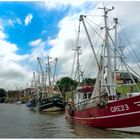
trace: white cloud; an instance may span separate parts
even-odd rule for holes
[[[49,41],[49,44],[53,46],[49,51],[49,55],[53,57],[58,57],[58,60],[61,65],[61,72],[62,74],[66,73],[70,76],[72,69],[72,65],[74,57],[74,51],[71,50],[75,48],[75,47],[78,30],[79,20],[79,16],[82,14],[91,14],[95,13],[95,9],[94,8],[92,9],[84,9],[81,11],[77,13],[71,13],[62,19],[59,23],[59,27],[60,29],[58,34],[56,38]],[[87,37],[84,30],[82,29],[80,33],[81,33],[80,38],[82,37],[82,40],[80,40],[79,44],[82,48],[82,51],[84,47],[84,51],[85,51],[85,48],[87,49],[86,52],[84,52],[82,52],[81,60],[83,69],[84,71],[85,67],[84,65],[88,62],[87,61],[88,57],[92,54],[91,53],[91,49],[89,48],[85,45],[87,42]],[[83,38],[86,38],[86,40],[84,39],[83,41]],[[92,60],[93,56],[90,60]],[[90,53],[88,53],[89,50]],[[88,56],[87,58],[87,54]],[[86,57],[87,59],[85,59]],[[88,45],[89,47],[89,44]]]
[[[0,73],[0,88],[5,88],[6,90],[11,89],[16,89],[16,87],[20,88],[22,88],[20,87],[25,88],[27,81],[28,83],[31,79],[32,72],[24,66],[20,65],[19,63],[15,62],[12,60],[7,59],[3,58],[3,60],[0,56],[0,68],[1,66]]]
[[[40,2],[40,4],[42,7],[46,7],[48,10],[48,8],[51,9],[55,8],[58,9],[69,5],[72,6],[80,6],[86,2],[91,2],[96,3],[96,1],[92,0],[76,0],[78,1],[74,0],[52,0],[54,1],[49,0],[45,0],[42,2]]]
[[[33,61],[36,62],[37,57],[47,57],[48,53],[48,52],[49,51],[45,50],[47,45],[47,41],[43,41],[43,40],[39,38],[40,39],[30,41],[28,44],[28,45],[32,46],[31,51],[32,51],[30,55],[29,61]]]
[[[3,26],[4,25],[0,24],[0,68],[1,66],[0,73],[0,85],[4,87],[9,88],[15,87],[18,85],[24,85],[31,80],[32,72],[29,64],[34,63],[35,66],[37,56],[38,57],[45,57],[48,55],[54,58],[58,57],[58,63],[61,70],[61,75],[65,74],[70,75],[72,69],[72,65],[74,53],[72,50],[75,46],[77,34],[79,18],[79,15],[84,14],[91,15],[95,13],[95,5],[90,5],[91,7],[84,8],[77,11],[70,10],[66,16],[59,22],[59,31],[56,38],[49,38],[48,41],[43,41],[40,37],[39,39],[30,41],[28,45],[32,46],[31,49],[31,54],[25,55],[17,55],[18,47],[16,44],[11,43],[6,40],[7,35],[3,32]],[[139,34],[138,29],[140,22],[140,18],[138,18],[138,14],[140,11],[140,2],[113,2],[104,2],[104,5],[107,6],[112,7],[112,5],[116,8],[113,12],[115,15],[115,17],[118,17],[120,22],[124,24],[122,25],[127,28],[127,32],[130,32],[129,36],[132,41],[137,41],[137,44],[140,44],[139,39]],[[94,57],[88,43],[87,42],[87,38],[84,30],[81,30],[80,38],[82,37],[79,44],[82,48],[82,55],[80,55],[80,60],[83,69],[87,74],[87,71],[90,67],[91,61],[95,58]],[[45,6],[48,8],[61,8],[58,6],[69,5],[76,7],[80,7],[86,0],[77,1],[69,0],[55,0],[53,1],[46,1],[46,6],[43,1],[43,6]],[[32,22],[31,21],[33,17],[31,14],[28,14],[25,20],[25,26]],[[91,68],[93,74],[95,74],[95,71],[93,67],[96,67],[95,62]],[[135,44],[135,49],[137,49],[137,53],[140,53],[138,48],[139,46]],[[18,24],[22,24],[21,20],[16,19]],[[46,50],[47,45],[51,45],[51,48]],[[100,6],[98,7],[102,7],[102,3],[99,2]],[[94,19],[98,22],[101,22],[96,18]],[[23,67],[22,63],[26,61]],[[91,36],[94,37],[94,34]],[[88,61],[90,64],[87,64]],[[11,24],[12,26],[12,21]],[[0,22],[1,23],[1,19]]]
[[[39,39],[29,42],[29,45],[32,46],[38,46],[42,43],[42,39]]]
[[[22,25],[22,22],[20,18],[16,18],[12,19],[9,19],[4,22],[8,21],[7,22],[6,24],[9,26],[10,26],[14,27],[16,23],[17,24]]]
[[[0,18],[0,30],[2,30],[3,32],[4,28],[8,27],[6,26],[10,27],[8,26],[13,27],[18,24],[18,25],[22,25],[22,22],[20,18],[15,17],[12,17],[8,18]]]
[[[62,74],[67,72],[70,76],[70,74],[72,67],[73,52],[72,50],[75,46],[76,38],[78,27],[78,23],[79,15],[83,14],[90,15],[94,14],[97,7],[102,7],[103,3],[99,3],[96,7],[94,5],[92,10],[91,6],[89,9],[84,9],[78,12],[72,13],[72,12],[61,20],[59,23],[59,27],[60,29],[56,38],[49,40],[49,44],[53,46],[49,51],[49,55],[53,57],[58,57],[58,61],[60,61],[61,65],[61,70]],[[132,40],[138,41],[139,36],[138,34],[140,33],[136,33],[140,23],[140,19],[138,18],[138,14],[140,11],[140,2],[114,2],[108,1],[110,2],[104,2],[104,5],[110,8],[113,6],[115,7],[114,11],[111,12],[114,13],[110,15],[112,18],[112,15],[115,14],[115,17],[118,17],[120,22],[124,24],[121,24],[127,28],[129,32],[128,37]],[[91,50],[89,47],[89,44],[87,44],[87,38],[84,30],[81,30],[81,37],[86,39],[80,41],[80,46],[83,47],[83,51],[81,56],[80,56],[82,64],[83,70],[87,70],[91,63],[88,65],[86,65],[88,60],[92,61],[93,59],[95,60]],[[70,4],[75,6],[83,3],[85,1],[78,1],[78,3],[70,2],[72,3]],[[60,3],[63,4],[69,4],[70,1],[61,1]],[[52,6],[54,8],[56,3],[60,2],[56,0],[55,0]],[[100,22],[97,17],[93,19],[95,23],[95,19],[98,23]],[[51,8],[51,5],[49,5],[49,1],[45,3]],[[91,65],[94,67],[97,65],[95,63]],[[140,40],[139,42],[135,42],[135,43],[140,44]],[[92,34],[92,38],[96,35]],[[139,49],[137,49],[137,53],[139,53]],[[95,71],[92,71],[93,74],[95,74]],[[137,26],[136,30],[133,28]],[[92,68],[90,68],[94,70],[96,69]],[[140,45],[136,46],[139,47],[139,46]],[[85,51],[86,53],[83,52]]]
[[[19,17],[18,19],[17,17],[16,22],[20,25],[22,25],[22,22]]]
[[[15,89],[16,87],[25,88],[27,81],[28,83],[31,79],[32,72],[27,63],[25,65],[24,61],[26,61],[27,62],[29,55],[25,54],[25,55],[17,55],[18,47],[17,45],[6,40],[7,35],[5,34],[3,30],[0,30],[0,88],[3,88],[7,90],[10,89]]]
[[[8,19],[8,25],[13,26],[14,26],[14,21],[10,19]]]
[[[7,36],[1,29],[0,32],[0,39],[5,39]]]
[[[25,18],[25,26],[26,26],[30,23],[31,23],[33,17],[31,13],[29,13]]]

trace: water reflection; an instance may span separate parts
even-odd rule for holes
[[[129,133],[125,132],[114,131],[102,129],[90,127],[85,125],[83,125],[79,123],[75,123],[73,119],[68,119],[70,120],[66,120],[68,121],[66,122],[70,124],[70,128],[74,130],[73,132],[72,130],[72,133],[80,138],[140,138],[140,134]]]
[[[40,113],[36,111],[32,111],[27,109],[25,105],[4,104],[0,104],[0,138],[140,138],[140,135],[136,134],[132,134],[114,131],[109,131],[101,129],[93,128],[89,127],[79,124],[74,124],[73,120],[66,120],[64,114],[64,112],[54,112],[48,113],[44,112]]]

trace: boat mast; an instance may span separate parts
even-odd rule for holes
[[[100,78],[99,78],[101,83],[98,84],[101,84],[101,89],[100,93],[101,92],[105,90],[109,92],[108,93],[112,95],[113,93],[114,95],[114,90],[113,86],[115,86],[114,83],[114,78],[111,61],[112,57],[111,59],[111,52],[109,44],[109,31],[110,29],[108,27],[108,21],[107,23],[108,15],[107,17],[108,12],[113,10],[114,8],[113,6],[112,9],[109,9],[105,7],[102,8],[98,8],[98,9],[102,9],[104,12],[104,16],[103,14],[104,20],[104,27],[102,29],[104,28],[105,30],[105,38],[104,43],[103,56],[101,58],[100,62],[98,61],[97,56],[94,49],[91,39],[88,32],[87,28],[85,24],[85,22],[83,18],[87,18],[86,17],[85,15],[81,15],[79,21],[82,21],[83,25],[89,41],[91,47],[94,54],[97,65],[100,72]],[[106,68],[107,66],[106,85],[104,82],[105,78],[104,69],[105,71],[104,66],[104,57],[108,58],[107,59],[107,64]],[[115,64],[116,66],[116,61]],[[105,51],[106,49],[106,53]],[[116,67],[115,65],[114,67]]]
[[[82,47],[78,46],[74,49],[73,49],[76,53],[77,58],[76,59],[76,69],[75,78],[77,73],[78,84],[79,82],[80,84],[80,78],[81,74],[79,73],[81,73],[80,69],[80,65],[79,56],[81,53],[81,48]]]
[[[78,79],[78,83],[80,83],[80,69],[79,56],[80,52],[79,51],[80,47],[77,47],[77,67]]]
[[[54,85],[56,78],[55,80],[56,76],[56,70],[57,66],[58,58],[55,58],[55,65],[54,72],[53,81],[53,85]]]
[[[40,59],[38,56],[37,59],[41,72],[41,87],[44,87],[45,86],[44,79],[44,74],[43,69],[41,64]]]
[[[79,55],[81,54],[80,50],[81,52],[80,48],[82,47],[78,46],[76,50],[77,52],[77,71],[78,79],[78,83],[80,83],[80,66]]]
[[[114,52],[114,85],[116,84],[116,65],[117,51],[117,30],[118,18],[114,18],[115,26],[114,25],[115,31],[115,39]],[[116,86],[114,86],[114,93],[115,95],[116,93]]]
[[[113,79],[112,74],[111,59],[110,48],[108,38],[109,34],[108,29],[109,31],[107,20],[107,16],[108,12],[114,9],[114,7],[111,8],[113,9],[108,9],[105,7],[103,8],[104,12],[104,16],[105,30],[105,47],[107,50],[107,61],[108,59],[107,64],[107,70],[108,68],[107,75],[107,83],[109,95],[110,93],[112,96],[113,92],[112,87]],[[101,7],[100,9],[102,9]]]
[[[50,94],[50,88],[51,84],[50,75],[51,71],[50,70],[50,61],[51,57],[48,56],[47,58],[48,62],[47,63],[48,67],[47,65],[48,77],[48,94]]]
[[[91,39],[86,26],[84,21],[83,17],[87,17],[83,15],[80,15],[80,17],[79,21],[82,21],[84,28],[88,38],[91,48],[95,57],[96,62],[99,70],[100,70],[100,67],[97,56],[94,49]]]
[[[35,72],[33,72],[33,87],[36,87],[36,81],[35,76]]]

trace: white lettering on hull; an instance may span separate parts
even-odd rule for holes
[[[128,110],[129,110],[129,108],[128,104],[123,104],[125,105],[119,105],[110,107],[110,111],[113,112],[122,112]]]

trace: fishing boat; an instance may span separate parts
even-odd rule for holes
[[[64,100],[61,96],[57,95],[50,97],[42,100],[42,101],[39,102],[38,106],[38,110],[41,111],[53,112],[56,111],[64,111],[64,106],[65,108],[64,104],[65,106]]]
[[[88,96],[89,92],[79,90],[79,86],[74,92],[73,95],[73,99],[69,100],[67,106],[66,104],[65,113],[66,119],[73,118],[75,123],[81,123],[93,127],[105,129],[123,131],[140,133],[140,91],[136,82],[133,76],[136,72],[126,63],[124,55],[122,49],[118,49],[117,36],[118,32],[117,28],[119,23],[117,18],[113,18],[113,27],[109,27],[109,22],[108,13],[115,9],[113,7],[110,9],[104,7],[97,9],[103,10],[103,16],[101,17],[104,21],[104,26],[102,27],[99,26],[101,30],[104,30],[104,38],[98,34],[99,38],[102,39],[103,43],[101,46],[101,53],[98,57],[94,47],[93,42],[86,24],[88,20],[88,16],[84,15],[80,16],[79,22],[82,23],[87,37],[96,62],[98,71],[97,73],[96,82],[91,96]],[[132,81],[127,83],[127,86],[131,87],[135,87],[135,90],[124,94],[124,95],[118,92],[118,87],[125,86],[125,83],[121,79],[120,74],[124,72],[121,71],[124,70]],[[124,69],[119,69],[122,64]],[[113,32],[112,34],[114,37],[111,36],[111,31]],[[132,96],[126,96],[130,94]],[[86,99],[85,97],[86,94]]]
[[[44,73],[43,68],[41,64],[40,58],[37,58],[38,62],[38,63],[40,67],[41,72],[39,72],[39,74],[41,73],[41,75],[38,80],[35,80],[35,73],[33,73],[34,80],[33,80],[35,84],[34,87],[35,90],[30,99],[27,103],[26,106],[33,110],[44,111],[50,111],[48,112],[55,111],[64,111],[65,106],[65,102],[63,97],[61,93],[57,87],[55,87],[51,84],[50,77],[50,72],[51,74],[50,67],[50,58],[48,55],[48,70],[47,68],[48,76],[48,85],[46,85],[46,78],[45,80],[46,75]],[[53,82],[54,84],[54,80],[55,74],[54,72]],[[56,63],[55,65],[55,72],[56,70]],[[56,61],[58,60],[56,59],[55,59]]]

